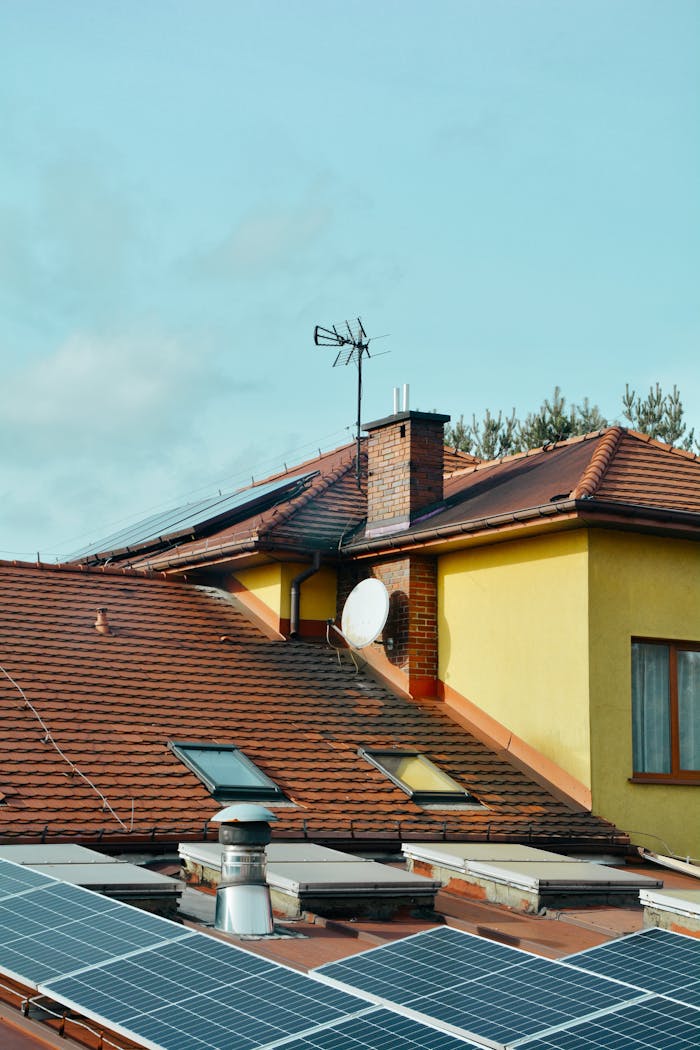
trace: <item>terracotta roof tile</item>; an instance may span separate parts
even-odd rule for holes
[[[423,540],[447,538],[460,533],[475,533],[540,518],[594,513],[597,509],[615,512],[640,512],[655,528],[666,523],[669,514],[700,515],[700,459],[694,454],[668,446],[636,432],[615,427],[496,460],[478,463],[446,477],[444,503],[427,509],[424,517],[410,528],[385,540],[365,540],[361,530],[346,545],[347,554],[410,542],[412,548]],[[700,529],[700,519],[685,518],[686,529]]]
[[[169,739],[236,744],[297,804],[278,809],[277,837],[310,838],[491,837],[541,842],[608,841],[620,835],[609,823],[571,810],[449,719],[438,700],[420,704],[397,697],[347,664],[339,665],[336,652],[314,644],[272,642],[261,636],[229,596],[207,588],[134,574],[0,564],[0,647],[2,665],[39,714],[59,752],[15,686],[0,673],[0,839],[30,838],[104,840],[152,835],[165,839],[201,837],[218,804],[168,747]],[[423,750],[486,803],[487,808],[443,811],[423,810],[356,753],[361,746],[396,746]],[[106,607],[113,634],[101,637],[93,626],[97,607]],[[222,645],[222,634],[234,640]]]

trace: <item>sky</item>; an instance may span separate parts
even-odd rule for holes
[[[0,0],[0,533],[0,558],[55,560],[155,511],[238,487],[353,438],[357,369],[333,366],[334,351],[313,346],[313,328],[360,317],[373,340],[364,369],[363,420],[391,414],[393,387],[409,383],[411,408],[480,417],[487,408],[526,415],[559,385],[570,403],[589,397],[609,420],[619,419],[625,383],[645,394],[651,384],[679,385],[688,423],[700,428],[700,4],[693,0],[260,0]]]

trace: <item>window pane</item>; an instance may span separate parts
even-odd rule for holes
[[[700,651],[680,650],[678,654],[678,699],[680,750],[680,765],[682,770],[700,771]]]
[[[220,750],[188,748],[187,752],[191,758],[212,780],[221,785],[246,787],[262,785],[269,786],[270,782],[266,776],[252,765],[246,762],[239,752],[224,748]]]
[[[634,770],[638,772],[657,773],[671,773],[669,682],[669,646],[644,643],[633,643],[632,648],[633,751]]]
[[[403,755],[399,753],[397,756],[382,754],[382,763],[393,775],[413,791],[443,791],[463,793],[463,789],[450,777],[435,766],[422,755]]]
[[[229,801],[242,800],[271,801],[284,797],[283,791],[234,745],[208,746],[196,743],[170,741],[169,745],[174,753],[204,784],[216,799]]]

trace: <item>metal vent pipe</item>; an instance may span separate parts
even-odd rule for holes
[[[220,823],[219,840],[222,845],[221,875],[216,897],[215,926],[219,930],[240,935],[270,935],[274,929],[269,888],[266,881],[266,857],[265,848],[272,838],[269,822],[278,818],[263,806],[249,804],[228,806],[211,819]]]

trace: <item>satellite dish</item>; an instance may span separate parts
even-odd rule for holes
[[[368,578],[355,586],[345,602],[341,620],[342,635],[353,648],[362,649],[377,639],[383,630],[389,613],[389,597],[386,587],[378,579]]]

